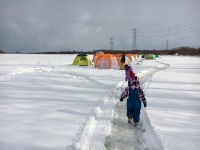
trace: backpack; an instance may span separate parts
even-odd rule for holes
[[[133,79],[135,77],[135,73],[131,70],[130,73],[130,75]]]

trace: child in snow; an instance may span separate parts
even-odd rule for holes
[[[143,91],[139,85],[139,82],[137,76],[136,76],[130,81],[130,85],[125,90],[122,94],[120,100],[122,102],[124,98],[128,96],[127,103],[127,111],[128,123],[132,123],[132,119],[134,122],[136,126],[139,123],[140,117],[141,103],[141,101],[146,109],[147,104],[145,96]]]
[[[132,69],[131,66],[130,66],[126,64],[125,67],[125,81],[128,81],[128,85],[129,85],[131,80],[135,77],[135,74]]]

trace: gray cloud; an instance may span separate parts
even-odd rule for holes
[[[156,0],[122,0],[54,0],[0,0],[0,49],[10,52],[20,51],[23,52],[49,51],[72,50],[79,50],[110,49],[109,41],[110,37],[113,37],[113,45],[114,49],[132,49],[133,34],[132,29],[137,27],[137,49],[164,49],[166,46],[166,40],[169,39],[169,48],[184,46],[199,47],[200,31],[200,12],[199,8],[200,4],[200,0],[170,0],[166,1]]]

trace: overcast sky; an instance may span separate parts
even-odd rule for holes
[[[0,0],[0,50],[7,52],[13,52],[17,51],[24,52],[53,51],[79,50],[84,51],[89,51],[99,49],[115,49],[130,50],[135,47],[138,49],[166,49],[168,39],[168,49],[183,46],[200,47],[200,0]],[[113,45],[109,44],[111,43],[110,37],[113,37]],[[136,28],[135,37],[134,36],[133,28]],[[135,39],[136,43],[133,47],[133,39]]]

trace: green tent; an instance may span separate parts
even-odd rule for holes
[[[83,66],[87,66],[92,65],[92,63],[88,55],[83,53],[79,53],[81,54],[78,54],[75,58],[73,62],[73,65]]]
[[[153,54],[149,54],[145,56],[145,59],[148,59],[155,60],[155,55]]]

